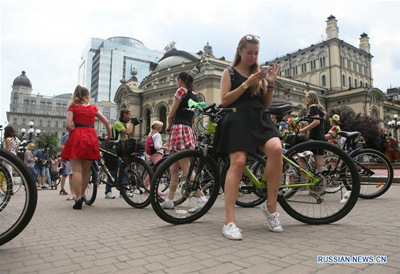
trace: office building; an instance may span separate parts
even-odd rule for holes
[[[91,96],[96,102],[105,101],[114,101],[115,93],[119,86],[122,79],[129,79],[131,70],[136,70],[139,83],[149,74],[151,66],[159,61],[164,53],[149,49],[139,40],[127,37],[113,37],[105,40],[97,38],[92,38],[84,50],[81,57],[81,62],[79,68],[79,78],[78,83],[87,87],[91,92]]]

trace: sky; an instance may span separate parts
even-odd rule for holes
[[[326,39],[326,19],[332,14],[338,21],[340,39],[358,48],[360,35],[364,32],[370,37],[374,86],[385,92],[388,87],[400,87],[400,1],[358,1],[350,0],[322,1],[278,1],[254,0],[250,1],[218,0],[185,1],[179,0],[115,0],[111,1],[87,0],[0,0],[1,19],[1,75],[0,124],[4,126],[7,122],[6,111],[9,111],[11,86],[15,78],[25,71],[32,84],[33,94],[38,94],[52,96],[64,93],[72,93],[78,82],[78,67],[82,52],[92,37],[105,39],[116,36],[125,36],[140,40],[149,49],[162,51],[172,41],[176,42],[176,49],[195,53],[203,49],[207,42],[212,46],[215,57],[219,58],[223,56],[230,62],[233,58],[239,39],[249,33],[260,36],[260,50],[259,59],[261,63],[307,47]]]

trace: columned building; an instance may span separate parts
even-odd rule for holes
[[[326,40],[320,43],[273,60],[265,62],[266,66],[277,62],[282,68],[281,73],[277,79],[274,94],[275,101],[287,101],[294,105],[294,111],[292,115],[296,115],[305,105],[305,92],[312,90],[319,94],[321,102],[327,110],[339,107],[351,107],[355,112],[376,117],[380,123],[380,127],[384,127],[394,114],[400,114],[400,106],[397,101],[398,89],[396,94],[389,98],[380,89],[373,86],[370,46],[368,35],[364,33],[360,35],[360,43],[358,48],[339,39],[339,31],[336,18],[331,15],[326,22]],[[196,54],[178,50],[172,43],[163,56],[146,78],[140,83],[133,77],[119,86],[114,98],[118,109],[125,107],[130,108],[133,114],[144,118],[144,122],[136,132],[136,137],[144,139],[150,130],[151,123],[156,120],[161,120],[166,127],[166,118],[171,108],[176,88],[176,77],[182,70],[194,74],[195,82],[195,91],[198,95],[200,101],[220,103],[220,81],[223,70],[231,64],[222,57],[218,59],[213,56],[211,46],[207,44],[202,51]]]

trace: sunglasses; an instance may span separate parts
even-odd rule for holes
[[[253,40],[257,42],[259,42],[260,37],[258,36],[246,35],[245,38],[247,41],[252,41]]]

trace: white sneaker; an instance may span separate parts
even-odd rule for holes
[[[229,223],[228,225],[224,225],[222,230],[222,234],[227,238],[233,240],[240,240],[243,238],[240,229],[233,223]]]
[[[190,213],[194,213],[198,211],[202,208],[203,208],[207,201],[198,201],[195,206],[195,207],[192,208],[187,211]]]
[[[167,199],[162,203],[161,204],[161,208],[166,209],[174,209],[174,204],[173,200]]]
[[[271,214],[271,213],[268,212],[266,204],[264,203],[261,207],[261,209],[267,219],[269,228],[272,232],[283,232],[283,229],[280,223],[279,218],[279,213],[275,212]]]
[[[113,192],[109,192],[105,194],[105,198],[108,199],[115,199],[115,196],[111,193]]]

